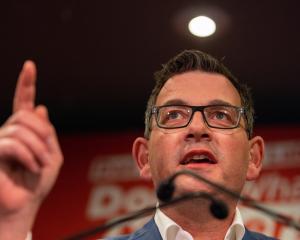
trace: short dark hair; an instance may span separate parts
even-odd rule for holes
[[[205,72],[212,73],[217,73],[222,75],[226,77],[234,86],[237,90],[240,96],[242,105],[245,109],[246,130],[250,139],[252,137],[254,120],[254,113],[253,100],[249,89],[246,84],[240,82],[220,61],[208,54],[198,50],[185,50],[169,60],[166,64],[162,65],[162,69],[154,73],[155,85],[150,96],[148,100],[147,107],[145,114],[145,130],[144,134],[145,138],[149,138],[151,131],[151,123],[152,109],[156,102],[158,96],[161,90],[164,85],[172,76],[186,72],[198,70]]]

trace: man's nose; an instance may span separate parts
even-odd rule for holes
[[[194,139],[203,138],[207,139],[210,138],[209,129],[201,112],[200,111],[196,111],[193,116],[191,120],[189,125],[187,127],[187,134],[186,138],[189,139]]]

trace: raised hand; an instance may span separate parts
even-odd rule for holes
[[[13,114],[0,129],[0,239],[13,239],[22,238],[32,226],[37,211],[42,201],[51,189],[56,179],[63,161],[63,157],[61,151],[54,128],[50,122],[48,116],[47,107],[40,105],[35,107],[35,96],[36,68],[34,63],[30,61],[26,61],[19,76],[15,93],[13,105]],[[8,230],[11,228],[13,233]]]

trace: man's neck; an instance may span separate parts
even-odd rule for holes
[[[227,218],[222,220],[216,219],[210,212],[208,203],[203,201],[190,201],[183,204],[179,204],[178,206],[164,209],[163,212],[183,229],[191,234],[195,240],[201,239],[202,240],[208,239],[213,240],[224,240],[225,235],[233,220],[235,212],[235,206],[229,207],[229,214]]]

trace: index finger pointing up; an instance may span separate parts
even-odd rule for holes
[[[19,76],[17,83],[13,104],[13,112],[15,112],[22,109],[33,110],[35,103],[34,104],[35,99],[36,85],[35,87],[36,77],[36,67],[33,61],[27,60],[24,64]]]

